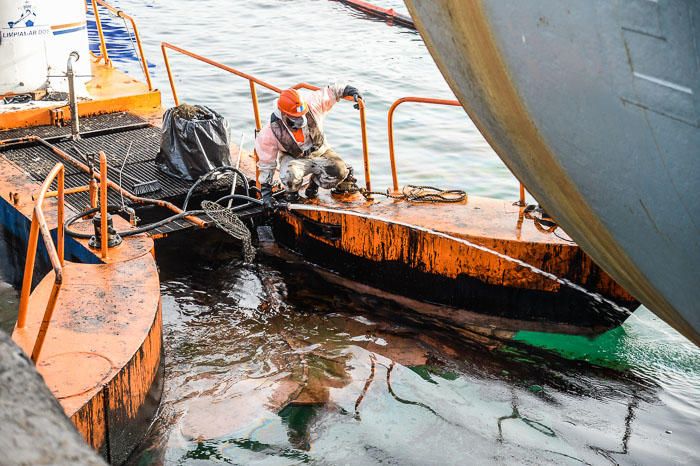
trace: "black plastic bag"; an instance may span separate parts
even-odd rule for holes
[[[183,104],[177,107],[168,109],[164,114],[160,150],[155,159],[157,167],[166,174],[183,180],[192,181],[218,167],[231,164],[228,131],[228,122],[220,114],[205,106]]]

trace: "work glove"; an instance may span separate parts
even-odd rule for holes
[[[353,98],[355,102],[357,102],[359,98],[364,100],[363,97],[357,88],[353,87],[354,86],[347,85],[343,91],[342,97],[347,97],[349,96]],[[354,106],[355,109],[359,109],[359,104],[356,103]]]
[[[272,185],[266,183],[261,185],[261,192],[264,212],[269,215],[272,214],[277,206],[277,202],[272,195]]]

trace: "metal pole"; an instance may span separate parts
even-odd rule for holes
[[[166,43],[161,43],[161,48],[164,61],[173,96],[174,100],[175,106],[179,106],[179,100],[177,94],[173,76],[172,75],[171,68],[169,63],[168,56],[166,50]]]
[[[239,146],[238,155],[235,168],[238,169],[240,168],[241,157],[244,139],[244,133],[242,133],[240,139]],[[236,188],[238,177],[238,171],[234,175],[234,176],[230,194],[234,194]],[[227,207],[230,208],[232,207],[233,198],[229,200]]]
[[[358,99],[358,103],[359,107],[361,124],[362,142],[363,155],[364,163],[364,168],[365,182],[367,191],[371,191],[370,171],[369,162],[367,135],[365,108],[364,102],[362,99]]]
[[[107,162],[105,153],[101,151],[99,152],[100,162],[100,201],[101,223],[100,230],[101,228],[101,255],[102,259],[106,259],[108,250],[108,236],[109,238],[107,222],[107,191],[108,187],[107,182]]]
[[[57,249],[60,265],[64,266],[64,244],[65,232],[64,217],[65,195],[64,185],[65,183],[65,168],[63,164],[61,164],[61,169],[58,173],[57,181],[58,193],[57,220],[57,237],[58,245]]]
[[[33,276],[34,266],[38,244],[39,228],[38,220],[34,214],[31,223],[27,254],[25,262],[25,267],[23,276],[23,280],[20,298],[20,303],[17,324],[17,328],[23,328],[26,323],[26,319]]]
[[[107,49],[101,22],[99,15],[98,8],[96,0],[92,0],[93,14],[94,14],[100,40],[100,47],[102,55],[106,65],[110,65],[110,61],[108,56]]]
[[[388,113],[388,139],[389,147],[390,163],[392,175],[392,179],[394,191],[398,191],[399,187],[396,167],[394,145],[393,119],[395,108],[402,102],[401,98],[392,104]]]
[[[73,140],[77,140],[80,139],[80,133],[79,116],[76,92],[75,91],[75,74],[73,68],[74,61],[78,61],[80,57],[77,51],[72,51],[68,57],[66,75],[68,81],[69,93],[69,103],[71,114],[71,135]]]

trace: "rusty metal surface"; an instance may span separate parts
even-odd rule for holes
[[[621,8],[610,2],[513,2],[443,0],[431,2],[405,1],[435,61],[469,115],[498,154],[532,193],[592,257],[656,314],[693,341],[700,343],[697,284],[699,193],[697,90],[698,76],[697,47],[691,46],[698,30],[690,18],[700,15],[698,2],[629,2],[629,8]]]
[[[461,238],[506,254],[561,277],[566,278],[632,309],[638,305],[636,300],[604,272],[560,229],[549,232],[526,216],[523,207],[514,206],[512,202],[470,196],[464,202],[445,204],[415,203],[391,200],[378,196],[369,203],[361,194],[334,196],[322,189],[317,200],[305,201],[311,204],[361,212],[419,227],[426,227]],[[453,281],[454,290],[440,301],[435,297],[430,298],[445,304],[465,304],[445,302],[456,296],[460,281],[467,277],[491,287],[539,291],[552,294],[567,293],[558,283],[494,256],[443,238],[384,222],[328,213],[304,212],[284,214],[283,219],[291,230],[289,234],[294,242],[310,236],[316,245],[308,245],[309,251],[327,247],[326,256],[347,254],[346,260],[363,259],[376,264],[378,269],[401,264],[406,267],[405,271],[394,271],[399,274],[409,271],[427,274],[425,278],[440,277],[441,286],[446,285],[444,279]],[[244,171],[252,174],[253,156],[244,152],[241,165]],[[315,227],[307,219],[323,225],[337,225],[341,235],[331,235],[328,228]],[[614,314],[610,319],[603,317],[601,321],[621,323],[626,316]],[[380,279],[370,285],[382,288]],[[412,285],[411,291],[415,292],[422,287]],[[592,321],[596,311],[590,308]],[[562,323],[567,312],[562,309]],[[510,309],[513,315],[518,314],[517,309]],[[576,320],[585,321],[584,315]],[[566,298],[560,303],[565,307]]]
[[[522,320],[539,320],[590,328],[582,333],[598,332],[620,324],[629,315],[606,304],[597,303],[585,294],[570,289],[549,278],[476,248],[419,230],[425,226],[503,253],[578,284],[632,310],[639,304],[598,267],[578,247],[555,236],[538,231],[531,220],[523,220],[521,239],[516,238],[518,214],[497,209],[505,204],[473,197],[465,205],[400,206],[387,203],[364,204],[358,199],[355,205],[322,198],[321,204],[372,214],[388,220],[368,219],[343,214],[319,212],[285,213],[275,229],[277,239],[301,253],[311,261],[354,279],[391,292],[484,314]],[[391,223],[392,220],[419,227],[415,229]],[[337,231],[318,226],[336,226]]]

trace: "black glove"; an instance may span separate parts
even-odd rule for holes
[[[277,202],[272,195],[272,185],[268,184],[262,184],[261,187],[262,202],[263,208],[266,214],[270,214],[274,211],[277,206]]]
[[[354,101],[357,102],[359,98],[364,100],[363,97],[357,88],[354,87],[349,85],[346,85],[345,89],[343,91],[342,97],[349,97],[347,96],[353,97]],[[359,104],[355,104],[354,107],[355,109],[359,109]]]

